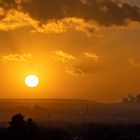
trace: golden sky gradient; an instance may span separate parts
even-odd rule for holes
[[[0,79],[0,98],[72,98],[89,99],[101,101],[117,101],[130,94],[135,94],[140,92],[140,0],[58,0],[0,0]],[[24,82],[25,78],[28,74],[36,74],[40,80],[39,86],[31,89],[26,86]]]

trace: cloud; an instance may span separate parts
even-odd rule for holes
[[[131,66],[136,67],[140,67],[140,63],[135,60],[136,59],[131,58],[130,60],[129,58],[129,62]]]
[[[3,8],[1,6],[0,8],[0,17],[4,16],[5,13]]]
[[[134,21],[128,21],[128,27],[131,28],[129,27],[135,28],[139,28],[140,26],[140,22]]]
[[[68,53],[66,53],[60,50],[56,50],[58,51],[55,51],[53,56],[52,56],[54,60],[63,62],[63,63],[67,62],[71,60],[75,60],[76,58],[76,57]]]
[[[29,25],[35,26],[37,24],[36,21],[33,20],[28,16],[29,15],[22,12],[20,12],[16,10],[11,10],[7,12],[5,16],[5,17],[0,20],[0,30],[2,30],[7,31],[16,29],[22,27],[27,26],[31,26]]]
[[[82,61],[77,63],[76,60],[71,66],[67,66],[65,69],[66,73],[70,74],[71,75],[77,76],[86,75],[98,73],[102,71],[105,71],[106,67],[106,63],[102,63],[90,61]]]
[[[128,3],[135,6],[135,5],[139,7],[140,5],[140,1],[138,0],[122,0],[123,3]]]
[[[80,76],[84,74],[82,71],[83,70],[78,69],[74,67],[66,67],[65,69],[66,73],[67,73],[74,76]]]
[[[65,18],[61,20],[53,20],[49,21],[45,24],[39,25],[36,24],[34,32],[49,33],[60,33],[65,32],[70,29],[72,29],[79,32],[83,32],[86,36],[90,37],[97,36],[102,36],[102,34],[101,30],[96,23],[92,21],[93,22],[87,22],[84,20],[80,18],[76,18],[72,17],[74,18]]]
[[[14,61],[25,62],[33,57],[32,56],[29,52],[29,54],[12,54],[6,55],[1,57],[1,62],[3,63],[7,63],[9,61]]]
[[[55,33],[59,32],[63,32],[67,29],[62,29],[65,28],[60,21],[60,23],[54,21],[46,23],[41,25],[39,21],[33,19],[26,13],[13,9],[11,10],[9,10],[6,14],[0,21],[0,30],[4,30],[7,31],[16,29],[22,27],[29,26],[33,27],[32,32],[39,32],[44,33],[55,32]]]
[[[103,59],[96,54],[97,53],[91,52],[84,52],[83,55],[77,56],[73,56],[72,54],[64,52],[60,50],[55,50],[57,51],[53,52],[52,58],[56,61],[64,63],[65,71],[66,73],[74,76],[78,76],[85,75],[94,74],[105,70],[107,65],[105,65],[109,62],[108,61],[107,59]]]
[[[101,30],[97,24],[97,23],[93,21],[88,21],[88,22],[85,20],[80,18],[76,18],[74,17],[72,18],[65,18],[62,20],[63,24],[64,25],[68,28],[73,28],[77,31],[85,33],[88,37],[96,36],[100,36],[102,35],[102,31]]]
[[[131,2],[127,3],[125,1],[121,3],[121,7],[119,2],[115,0],[60,0],[62,1],[56,0],[2,0],[0,2],[0,29],[5,31],[12,30],[22,27],[27,26],[32,26],[32,32],[49,33],[60,33],[65,32],[70,29],[80,32],[82,32],[89,37],[98,36],[102,35],[102,32],[100,26],[109,26],[116,25],[120,26],[125,25],[131,25],[128,23],[132,22],[140,22],[140,8],[131,4]]]
[[[92,20],[103,26],[120,25],[127,25],[127,20],[137,21],[140,22],[140,9],[137,5],[133,5],[129,2],[130,3],[126,3],[125,1],[121,3],[116,0],[60,0],[62,1],[56,0],[31,0],[27,2],[25,2],[25,1],[21,3],[21,8],[22,6],[23,11],[27,12],[34,19],[36,19],[43,22],[46,21],[53,19],[60,20],[66,17],[72,18],[71,17],[81,18],[85,20],[90,21]]]
[[[66,66],[66,70],[65,68],[66,73],[77,76],[78,74],[78,76],[82,75],[86,75],[98,73],[102,71],[105,71],[106,70],[108,61],[102,59],[102,61],[101,61],[95,57],[92,57],[95,55],[91,54],[93,55],[89,54],[85,54],[87,55],[86,59],[85,57],[79,59],[77,58],[74,62],[73,60],[70,64],[69,62],[69,66]],[[91,58],[92,59],[87,59],[87,58]]]
[[[87,0],[82,0],[80,1],[84,4],[87,4]]]
[[[39,21],[35,20],[29,16],[29,14],[19,11],[13,9],[8,11],[7,13],[3,10],[5,9],[0,9],[0,15],[5,15],[0,21],[0,30],[9,31],[9,30],[13,30],[18,28],[27,26],[31,26],[32,28],[31,32],[48,33],[60,33],[65,32],[70,29],[70,28],[79,32],[82,32],[86,34],[87,36],[91,37],[95,35],[100,35],[102,34],[100,29],[97,25],[96,23],[91,22],[91,23],[79,18],[65,18],[61,20],[51,20],[44,23],[42,23]]]
[[[133,26],[138,25],[139,27],[140,19],[140,8],[137,6],[131,4],[131,2],[127,3],[125,1],[121,3],[121,7],[119,2],[115,0],[60,0],[62,1],[54,0],[10,0],[12,1],[6,0],[0,0],[0,30],[6,31],[13,30],[23,27],[28,26],[32,27],[31,32],[36,32],[49,34],[47,33],[61,33],[65,32],[69,30],[73,30],[84,33],[87,37],[102,36],[103,34],[100,26],[111,26],[115,25],[120,26],[132,26],[133,22],[138,24],[133,24]]]
[[[54,23],[56,22],[49,23],[45,25],[45,24],[40,25],[40,22],[33,19],[26,13],[12,9],[11,11],[10,9],[7,13],[4,11],[3,11],[4,13],[2,14],[6,13],[5,15],[0,21],[0,30],[6,30],[4,31],[12,30],[22,27],[26,26],[30,26],[33,27],[33,31],[40,32],[53,32],[53,31],[57,32],[61,32],[61,31],[63,27],[60,27],[60,24]],[[1,14],[3,13],[1,12],[0,12]],[[1,9],[0,11],[2,11]]]
[[[86,56],[88,58],[94,59],[93,60],[98,62],[100,59],[100,58],[96,53],[92,52],[85,52],[83,53],[85,57]]]
[[[66,73],[74,76],[78,76],[85,75],[94,74],[105,70],[106,69],[106,65],[108,61],[107,62],[105,58],[104,60],[95,53],[93,52],[84,52],[83,55],[77,56],[73,56],[72,54],[64,52],[65,51],[60,50],[56,50],[55,53],[54,51],[52,57],[55,61],[64,63],[65,71]]]

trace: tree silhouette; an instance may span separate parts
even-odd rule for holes
[[[122,100],[122,103],[140,103],[140,94],[135,95],[137,96],[128,95],[128,97],[124,97]]]
[[[136,96],[136,100],[139,104],[140,102],[140,94],[137,94]]]
[[[26,136],[26,127],[25,123],[24,116],[20,114],[18,114],[12,117],[10,122],[9,123],[9,129],[8,127],[9,131],[10,137],[15,138],[24,139]]]
[[[27,135],[29,139],[36,139],[37,137],[37,133],[38,127],[34,121],[33,122],[32,118],[29,118],[26,123],[26,125]]]
[[[23,115],[19,114],[18,114],[16,115],[15,115],[12,117],[10,122],[9,123],[9,128],[8,126],[9,133],[9,137],[15,139],[21,139],[19,140],[25,139],[23,140],[27,139],[25,140],[29,139],[31,140],[32,139],[36,139],[37,137],[37,128],[38,128],[36,124],[32,119],[33,118],[29,118],[27,121],[25,120]]]
[[[124,103],[128,103],[129,101],[129,99],[125,97],[126,98],[123,98],[122,102]]]
[[[28,128],[31,128],[32,129],[37,127],[36,123],[31,119],[33,118],[29,118],[26,123],[27,123]]]
[[[133,103],[137,100],[136,99],[134,96],[130,95],[128,95],[129,101],[129,102]]]

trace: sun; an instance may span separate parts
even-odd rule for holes
[[[39,82],[39,78],[35,75],[32,74],[28,75],[25,79],[25,84],[29,87],[33,88],[37,86],[38,86]]]

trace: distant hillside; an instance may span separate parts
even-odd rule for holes
[[[39,122],[43,122],[43,124],[47,124],[49,122],[75,122],[79,123],[88,122],[109,123],[115,122],[114,123],[120,122],[127,123],[125,122],[136,123],[136,122],[140,123],[140,103],[107,103],[101,103],[94,101],[87,100],[69,99],[8,99],[2,100],[1,98],[0,103],[0,124],[3,122],[7,122],[9,118],[15,114],[20,113],[28,117],[32,117],[33,118]]]

